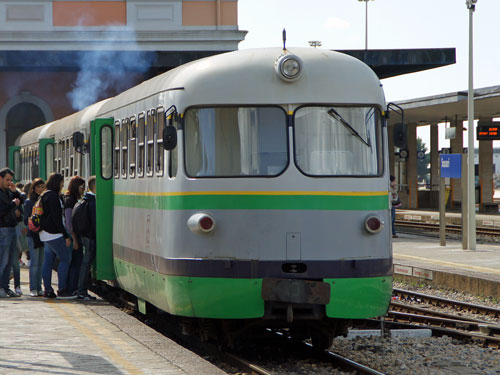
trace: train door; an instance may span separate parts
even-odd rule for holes
[[[55,154],[55,150],[54,139],[50,138],[43,138],[39,140],[39,161],[38,168],[39,166],[38,176],[42,178],[46,182],[51,173],[55,171],[54,166]]]
[[[96,229],[96,261],[95,276],[97,280],[113,280],[116,278],[114,269],[112,244],[113,234],[113,206],[114,200],[113,191],[114,187],[113,172],[113,151],[114,147],[113,138],[114,138],[113,131],[114,122],[113,118],[104,118],[91,121],[91,174],[96,175]]]
[[[14,180],[17,181],[23,180],[22,179],[21,162],[21,158],[20,153],[21,147],[19,146],[10,146],[8,150],[8,165],[11,170],[14,171]]]

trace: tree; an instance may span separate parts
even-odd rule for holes
[[[419,182],[423,180],[427,183],[431,182],[430,181],[430,154],[427,149],[426,145],[420,137],[417,137],[417,151],[423,151],[425,155],[423,159],[417,159],[417,176]]]

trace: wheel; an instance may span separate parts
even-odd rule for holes
[[[311,334],[311,338],[312,344],[316,349],[323,350],[328,350],[331,346],[333,342],[333,336],[330,334],[318,331],[312,331]]]

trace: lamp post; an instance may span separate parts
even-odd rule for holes
[[[368,48],[368,1],[371,1],[369,0],[357,0],[360,2],[365,2],[365,50],[369,49]],[[374,0],[370,0],[372,1]]]
[[[478,0],[466,0],[466,5],[469,10],[469,53],[468,86],[468,153],[467,176],[467,183],[468,187],[467,194],[467,211],[468,233],[467,248],[470,250],[476,250],[476,241],[475,194],[475,181],[474,158],[475,154],[474,143],[474,100],[473,77],[473,15],[477,1]]]

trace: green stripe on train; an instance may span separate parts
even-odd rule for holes
[[[122,260],[115,258],[115,269],[118,281],[123,288],[135,295],[172,314],[189,317],[228,319],[240,319],[259,318],[264,315],[264,302],[261,297],[262,279],[185,277],[181,276],[168,276]],[[360,278],[330,279],[323,280],[331,285],[331,301],[326,307],[326,315],[331,318],[370,318],[383,315],[387,312],[392,293],[392,277]]]
[[[295,210],[384,210],[389,208],[387,195],[362,196],[308,195],[212,195],[208,194],[198,195],[160,196],[115,194],[114,205],[117,206],[147,209],[172,210],[213,209],[261,209],[270,210],[274,209]]]

